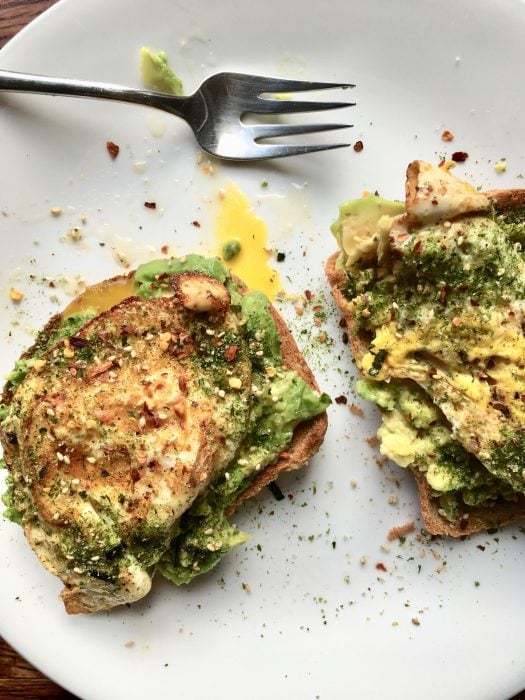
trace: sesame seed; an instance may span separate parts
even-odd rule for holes
[[[255,355],[258,357],[262,357],[264,353],[262,350],[259,350],[255,352]]]
[[[209,535],[213,533],[213,529],[212,528],[208,528],[208,529],[204,531],[205,536],[206,535]]]
[[[168,417],[166,413],[162,412],[158,413],[158,418],[161,420],[166,420]]]
[[[242,382],[240,378],[236,377],[230,377],[228,381],[230,388],[235,389],[240,389],[242,386]]]
[[[58,519],[59,521],[60,516],[61,515],[57,512],[55,512],[53,516],[53,519],[57,521]]]
[[[138,422],[140,428],[141,428],[145,427],[146,423],[146,420],[144,416],[141,416],[141,417]]]
[[[238,464],[241,466],[245,466],[248,465],[248,460],[243,458],[242,458],[238,460]]]
[[[63,458],[63,460],[66,465],[70,465],[70,459],[68,455],[64,455]]]
[[[80,479],[77,478],[73,478],[75,479],[72,479],[71,484],[74,485],[78,485],[80,483]]]
[[[64,460],[64,455],[62,453],[58,452],[56,452],[56,456],[59,462]]]
[[[96,458],[92,456],[88,457],[87,456],[86,460],[88,463],[93,464],[96,462]]]
[[[74,567],[73,570],[74,573],[81,574],[83,573],[83,571],[82,569],[78,567]]]
[[[223,389],[219,389],[217,392],[217,394],[220,398],[224,398],[225,396],[225,391]]]

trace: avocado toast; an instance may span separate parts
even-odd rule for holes
[[[68,613],[92,612],[135,601],[149,592],[155,571],[179,585],[214,567],[227,552],[248,538],[227,520],[241,502],[275,479],[281,471],[301,467],[318,450],[327,427],[325,410],[330,401],[319,389],[283,320],[261,292],[248,292],[241,281],[233,278],[220,261],[190,254],[187,258],[152,261],[126,276],[109,280],[90,289],[62,313],[51,319],[9,375],[2,399],[0,436],[9,473],[5,500],[8,516],[23,526],[27,540],[45,567],[65,583],[61,596]]]
[[[408,166],[405,204],[370,195],[344,204],[332,229],[341,249],[327,260],[326,271],[336,301],[347,322],[352,350],[362,376],[357,385],[358,394],[380,406],[383,421],[378,433],[382,452],[403,467],[409,467],[416,478],[425,526],[430,533],[460,536],[525,518],[525,280],[525,190],[480,192],[451,174],[448,163],[439,168],[417,160]]]

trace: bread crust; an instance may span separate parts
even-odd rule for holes
[[[453,523],[440,515],[438,501],[432,496],[433,492],[424,475],[416,467],[408,467],[414,475],[417,485],[422,517],[427,531],[434,535],[443,535],[458,537],[516,522],[525,518],[525,495],[520,495],[512,502],[502,500],[495,502],[493,506],[469,508],[469,516]],[[346,272],[336,266],[340,252],[336,252],[327,259],[325,270],[335,302],[346,320],[352,352],[356,359],[360,360],[367,351],[369,340],[365,333],[355,331],[355,319],[349,302],[343,292],[347,277]],[[525,189],[511,189],[507,190],[493,190],[484,192],[498,213],[525,206]]]

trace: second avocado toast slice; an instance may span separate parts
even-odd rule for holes
[[[344,204],[332,229],[342,250],[328,259],[326,269],[336,302],[347,320],[353,353],[363,377],[358,383],[358,393],[380,406],[383,423],[378,433],[382,452],[403,467],[410,467],[417,481],[425,526],[431,533],[458,536],[525,518],[525,341],[522,328],[525,317],[525,189],[481,193],[443,169],[416,160],[407,170],[406,205],[371,196]]]

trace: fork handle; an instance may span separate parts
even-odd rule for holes
[[[0,70],[0,91],[22,92],[104,99],[145,105],[161,109],[169,112],[184,119],[187,117],[186,108],[188,104],[189,98],[185,96],[179,96],[147,90],[123,87],[119,85],[72,79],[64,79],[4,70]]]

